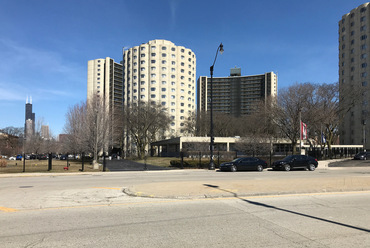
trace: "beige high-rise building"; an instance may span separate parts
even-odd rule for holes
[[[91,99],[95,95],[100,98],[104,98],[106,106],[123,106],[123,68],[122,64],[117,63],[111,58],[108,57],[104,59],[97,59],[88,61],[87,89],[87,99]]]
[[[340,143],[347,145],[357,145],[366,143],[365,147],[370,148],[370,127],[369,116],[370,96],[369,92],[370,86],[370,62],[368,63],[370,56],[370,7],[369,3],[365,3],[345,14],[339,22],[339,69],[340,109],[347,109],[350,105],[351,107],[347,113],[347,110],[341,118],[340,131]]]
[[[266,100],[268,96],[277,96],[277,75],[271,71],[264,74],[247,76],[241,76],[241,68],[234,68],[230,70],[230,76],[226,77],[213,77],[213,111],[231,114],[236,117],[243,115],[250,114],[256,104],[262,100]],[[209,104],[210,92],[210,85],[211,77],[201,76],[198,80],[197,103],[197,109],[198,113],[209,110],[210,108]]]
[[[109,116],[112,118],[111,121],[114,121],[115,111],[123,108],[124,95],[123,94],[123,65],[115,62],[112,58],[107,57],[104,59],[102,58],[88,61],[87,89],[87,99],[90,100],[95,96],[101,99],[109,112]],[[115,130],[114,131],[113,124],[110,128],[111,134],[109,146],[111,148],[119,147],[118,142],[113,138]]]
[[[192,50],[181,46],[177,46],[172,42],[165,40],[152,40],[137,46],[133,47],[123,51],[124,81],[124,99],[125,97],[124,106],[136,101],[144,101],[154,103],[159,103],[167,109],[172,120],[169,137],[183,136],[185,121],[191,113],[195,111],[196,64],[196,57]]]

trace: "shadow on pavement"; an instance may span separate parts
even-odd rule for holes
[[[347,160],[335,162],[330,163],[328,166],[331,167],[366,167],[370,166],[370,160],[358,160],[350,159],[352,160]]]
[[[329,223],[342,226],[349,228],[355,229],[360,231],[369,232],[370,232],[370,230],[368,229],[355,226],[351,225],[326,219],[314,216],[285,209],[262,203],[245,199],[241,198],[235,193],[231,191],[220,188],[217,185],[203,184],[205,186],[218,189],[218,190],[230,193],[234,195],[234,197],[250,204],[256,205],[258,206],[276,210],[286,212],[292,214],[301,216]]]
[[[158,166],[151,165],[147,164],[147,165],[140,163],[135,162],[130,160],[126,160],[122,159],[123,160],[110,160],[106,161],[106,164],[109,171],[136,171],[155,170],[171,170],[170,168]]]

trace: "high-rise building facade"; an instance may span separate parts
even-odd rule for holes
[[[262,100],[267,100],[268,96],[277,96],[277,75],[271,71],[264,74],[247,76],[241,76],[241,68],[234,68],[230,70],[230,77],[213,77],[213,111],[225,113],[238,117],[242,115],[246,115],[251,113],[256,104]],[[202,76],[198,79],[197,102],[197,112],[199,113],[210,110],[209,103],[211,77]]]
[[[95,96],[104,100],[106,106],[123,106],[123,69],[122,64],[116,62],[108,57],[104,59],[97,59],[88,61],[87,89],[87,99],[91,99]]]
[[[45,140],[49,140],[50,139],[49,126],[47,125],[42,125],[41,128],[41,138]]]
[[[32,99],[31,97],[29,102],[27,97],[25,108],[25,121],[24,134],[26,139],[32,136],[35,132],[35,113],[33,113],[32,106]]]
[[[153,40],[146,43],[128,49],[123,51],[124,85],[124,105],[126,106],[134,102],[141,101],[160,104],[167,109],[172,121],[170,128],[169,136],[181,136],[184,131],[185,121],[193,111],[195,112],[196,62],[196,57],[192,50],[181,46],[177,46],[172,42],[165,40]]]
[[[363,144],[370,149],[370,127],[369,116],[370,92],[368,92],[370,88],[370,61],[368,61],[370,57],[370,7],[369,3],[365,3],[345,14],[339,22],[339,77],[340,99],[340,109],[345,110],[341,116],[340,131],[340,143],[348,145]]]
[[[115,122],[115,117],[120,118],[116,113],[116,111],[121,111],[123,108],[124,97],[123,92],[124,92],[123,83],[123,68],[122,64],[116,62],[111,58],[107,57],[104,59],[102,58],[88,61],[87,88],[87,100],[96,99],[100,99],[104,103],[105,109],[109,112],[108,115],[110,116],[111,124],[109,127],[111,136],[109,139],[110,140],[109,147],[113,149],[119,146],[115,132],[114,126],[116,126],[111,123]]]

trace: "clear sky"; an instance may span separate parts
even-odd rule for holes
[[[26,96],[32,96],[33,110],[36,114],[36,120],[42,118],[44,124],[48,124],[54,136],[62,133],[65,122],[65,115],[69,107],[86,100],[87,89],[87,60],[110,57],[119,62],[122,58],[122,48],[136,46],[154,39],[164,39],[172,41],[176,45],[192,49],[197,58],[197,76],[209,76],[209,68],[212,64],[218,45],[223,42],[225,53],[218,57],[214,70],[214,76],[228,76],[230,68],[241,67],[243,75],[261,74],[266,72],[273,71],[278,74],[278,90],[297,82],[330,83],[338,81],[338,23],[342,16],[367,1],[355,0],[237,0],[231,1],[209,0],[0,0],[0,128],[9,126],[24,127]]]

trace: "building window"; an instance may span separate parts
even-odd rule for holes
[[[162,53],[162,57],[166,57],[168,55],[166,53]]]
[[[151,84],[156,84],[156,82],[157,81],[153,80],[152,79]]]
[[[141,47],[141,51],[145,51],[145,47]]]
[[[151,67],[151,71],[155,71],[156,69],[156,67]]]
[[[366,40],[367,39],[367,35],[362,35],[361,38],[361,40]]]
[[[152,86],[151,91],[155,91],[156,89],[157,88],[153,87]]]
[[[362,26],[361,26],[360,30],[363,31],[367,30],[366,29],[366,25]]]
[[[365,82],[362,82],[362,86],[367,86],[367,81],[363,81]]]
[[[151,94],[151,98],[155,98],[157,96],[155,94]]]
[[[152,65],[153,64],[156,63],[156,60],[151,60]]]
[[[363,59],[367,58],[367,54],[365,53],[363,54],[361,54],[361,58]]]
[[[367,49],[367,45],[365,44],[363,45],[361,45],[361,50],[366,50]]]
[[[365,73],[364,71],[362,74],[361,72],[361,77],[366,77],[367,75],[366,71]]]
[[[366,68],[367,67],[367,63],[362,63],[361,67],[362,65],[362,68]]]
[[[152,46],[151,49],[154,50],[156,49],[156,46]]]
[[[161,88],[161,91],[164,92],[166,91],[166,88]]]
[[[166,98],[166,95],[161,95],[162,100],[163,99]]]
[[[151,53],[152,58],[153,57],[156,56],[156,53]]]
[[[361,23],[362,22],[366,21],[366,16],[364,16],[360,18]]]

